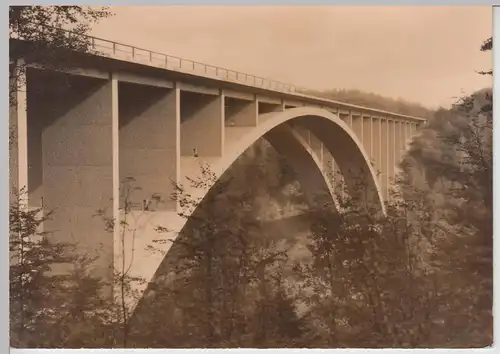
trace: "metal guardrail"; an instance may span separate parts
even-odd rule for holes
[[[204,76],[212,78],[216,78],[272,90],[292,93],[297,92],[296,86],[278,81],[258,76],[216,66],[157,52],[103,39],[95,37],[91,37],[91,47],[99,54],[106,54],[114,58],[136,62],[162,68],[169,70],[195,74],[199,76]]]
[[[157,52],[150,50],[97,37],[88,35],[77,34],[69,30],[57,28],[52,29],[63,32],[69,37],[74,36],[87,41],[91,53],[94,54],[148,65],[178,72],[195,74],[209,78],[214,78],[223,80],[276,91],[290,93],[297,93],[299,90],[305,92],[304,88],[300,88],[294,85],[263,77],[221,67],[175,56]],[[50,28],[49,26],[39,25],[42,27]]]
[[[218,79],[283,93],[290,93],[305,98],[314,99],[345,107],[371,111],[424,121],[426,119],[378,109],[361,106],[314,96],[307,94],[308,90],[305,88],[275,80],[233,70],[192,60],[157,52],[150,50],[93,36],[79,34],[66,29],[58,28],[40,24],[41,30],[47,29],[51,29],[56,32],[63,33],[69,38],[73,36],[79,39],[90,47],[86,50],[92,54],[156,67],[179,72],[186,73],[213,79]],[[10,38],[24,39],[11,32]]]

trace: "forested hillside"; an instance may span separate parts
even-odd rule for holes
[[[396,99],[369,92],[366,92],[354,89],[330,89],[332,90],[318,91],[314,91],[312,90],[306,93],[316,96],[323,97],[329,99],[349,103],[357,105],[370,107],[406,115],[428,118],[432,116],[433,110],[427,108],[420,104],[406,101],[402,99]]]

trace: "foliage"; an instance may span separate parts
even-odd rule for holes
[[[484,52],[489,51],[491,51],[493,48],[493,39],[494,38],[490,37],[482,43],[480,50]],[[481,71],[480,74],[485,75],[493,75],[493,70],[490,70],[486,71]]]
[[[110,309],[102,299],[102,281],[90,276],[92,260],[85,255],[76,253],[77,244],[51,243],[50,230],[42,230],[46,220],[50,219],[53,213],[45,209],[28,207],[27,198],[27,189],[20,185],[20,190],[13,192],[9,207],[10,301],[10,329],[11,345],[15,347],[93,347],[112,346],[113,338],[108,316]],[[9,11],[9,38],[29,40],[32,46],[28,48],[15,40],[10,42],[9,53],[9,98],[11,106],[17,104],[17,92],[24,85],[26,65],[33,61],[53,69],[64,69],[68,67],[66,62],[54,60],[54,55],[57,49],[73,49],[81,52],[90,50],[88,44],[79,36],[87,33],[91,23],[109,15],[107,9],[96,9],[79,6],[10,6]],[[78,36],[70,37],[65,36],[63,29],[69,25],[78,32]],[[16,139],[15,133],[11,131],[9,145],[11,149],[15,148]]]
[[[10,235],[9,240],[10,262],[10,325],[11,345],[15,347],[81,347],[83,337],[86,345],[96,347],[106,345],[103,329],[98,329],[92,326],[92,336],[82,337],[84,328],[97,321],[103,326],[103,322],[98,310],[102,307],[99,294],[101,286],[99,280],[88,276],[86,272],[91,261],[74,253],[75,245],[52,243],[48,232],[41,231],[42,223],[50,218],[51,214],[41,215],[42,209],[28,209],[24,202],[26,192],[24,190],[10,206]]]
[[[403,165],[406,175],[406,183],[412,180],[420,180],[422,187],[421,195],[431,203],[428,213],[440,230],[440,237],[433,240],[440,252],[433,261],[443,274],[439,283],[446,288],[441,292],[455,301],[446,304],[449,312],[448,325],[450,330],[456,337],[450,341],[466,346],[475,341],[484,345],[491,343],[492,266],[493,216],[492,175],[492,132],[491,95],[489,90],[483,90],[463,99],[449,110],[439,110],[419,137],[414,141]],[[407,191],[407,198],[414,198],[414,193]]]
[[[35,63],[42,68],[59,70],[72,68],[72,55],[93,51],[92,44],[86,36],[89,32],[92,24],[112,15],[108,8],[104,7],[78,6],[62,6],[25,5],[21,6],[9,6],[9,77],[10,81],[9,90],[10,105],[16,104],[16,91],[22,88],[26,79],[24,73],[28,64]],[[65,56],[60,55],[61,50],[70,49],[74,52],[66,52]],[[71,29],[71,34],[67,31]]]
[[[319,91],[309,91],[308,94],[333,100],[363,106],[369,107],[392,112],[418,117],[427,118],[432,115],[432,110],[429,109],[419,104],[406,101],[402,99],[395,99],[372,93],[370,93],[354,89],[329,89],[331,90]]]
[[[265,181],[275,180],[275,176],[258,167],[264,165],[261,159],[247,161],[243,158],[215,184],[201,204],[188,191],[214,184],[216,177],[210,169],[202,166],[202,176],[190,181],[191,186],[178,185],[175,198],[182,207],[181,216],[190,218],[182,233],[174,242],[167,256],[168,260],[162,275],[155,283],[153,296],[139,304],[134,317],[134,346],[171,347],[218,347],[261,346],[267,343],[285,343],[284,338],[288,334],[277,330],[276,335],[264,338],[262,321],[268,323],[267,315],[282,321],[284,316],[295,322],[293,305],[283,292],[275,292],[271,284],[287,258],[286,253],[276,242],[272,234],[266,234],[258,217],[260,207],[256,195],[263,196],[267,194]],[[167,325],[170,333],[166,336],[148,329],[157,328],[161,331]],[[254,178],[250,180],[241,177],[251,171]],[[254,152],[258,155],[262,153],[258,145]],[[277,302],[269,301],[268,296],[274,296]],[[195,210],[193,214],[187,210]]]
[[[110,285],[92,275],[94,259],[78,251],[78,243],[67,244],[50,242],[50,232],[40,231],[45,221],[50,219],[52,213],[41,216],[42,209],[28,209],[20,196],[18,201],[11,203],[10,210],[10,314],[11,346],[16,347],[59,348],[77,348],[126,347],[128,338],[128,318],[131,312],[127,302],[137,296],[136,284],[142,280],[130,276],[127,269],[119,268],[115,273],[112,286],[117,289],[116,298],[111,301],[106,294]],[[121,230],[128,226],[123,220]],[[104,220],[110,228],[112,221]]]

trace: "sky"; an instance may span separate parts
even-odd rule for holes
[[[491,85],[491,77],[476,74],[480,70],[489,70],[492,65],[492,54],[479,51],[481,43],[492,35],[492,8],[487,6],[437,7],[354,6],[350,7],[330,6],[286,6],[112,6],[113,17],[101,21],[92,31],[95,36],[156,51],[265,77],[313,89],[328,89],[335,88],[356,89],[420,103],[430,108],[447,107],[459,96]]]

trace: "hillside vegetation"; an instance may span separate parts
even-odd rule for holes
[[[406,115],[428,118],[432,116],[433,110],[429,109],[418,103],[411,102],[401,99],[395,99],[377,94],[354,89],[330,89],[332,90],[318,91],[312,90],[307,92],[308,94],[329,99],[367,107],[379,109]]]

